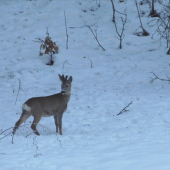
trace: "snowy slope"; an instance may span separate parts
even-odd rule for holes
[[[125,8],[128,16],[127,22],[125,26],[125,37],[123,41],[123,49],[118,49],[119,41],[116,37],[115,27],[112,21],[112,9],[111,2],[106,0],[97,1],[102,3],[99,8],[95,0],[51,0],[34,0],[30,1],[24,0],[0,0],[0,7],[1,15],[0,24],[0,54],[1,58],[0,67],[0,108],[1,112],[0,127],[0,133],[6,129],[12,128],[20,116],[22,104],[29,98],[35,96],[44,96],[54,94],[60,92],[60,82],[57,74],[65,74],[73,76],[72,93],[68,108],[63,117],[63,135],[56,134],[53,117],[43,118],[37,126],[41,136],[29,135],[32,131],[30,129],[32,118],[28,119],[16,133],[14,137],[14,144],[11,143],[12,136],[3,137],[12,131],[11,129],[0,135],[0,159],[0,169],[5,170],[15,169],[20,170],[26,169],[51,170],[101,170],[105,169],[110,170],[166,170],[170,169],[170,149],[169,145],[170,137],[170,98],[169,91],[170,87],[168,83],[156,80],[152,84],[149,78],[154,76],[149,72],[153,72],[162,77],[166,78],[166,75],[170,75],[169,67],[169,57],[166,53],[165,42],[161,46],[157,38],[151,40],[151,36],[147,37],[138,37],[133,34],[139,25],[136,8],[133,1],[127,1],[127,4],[115,2],[116,9],[123,12]],[[40,44],[34,42],[35,38],[45,38],[47,26],[52,38],[59,47],[59,53],[54,56],[55,62],[53,66],[46,66],[49,56],[38,57],[38,53]],[[103,51],[98,45],[87,25],[90,25],[93,30],[97,29],[98,37],[101,44],[107,51]],[[148,6],[144,6],[146,13],[142,18],[144,27],[152,34],[154,29],[147,26],[147,15],[149,11]],[[65,29],[64,10],[66,14],[69,38],[68,49],[66,49],[66,34]],[[117,117],[117,114],[132,101],[134,102],[128,108],[129,112],[125,112]],[[68,62],[63,65],[66,60]],[[92,62],[92,69],[90,59]]]

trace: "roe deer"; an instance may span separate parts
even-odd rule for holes
[[[62,136],[62,117],[67,108],[67,104],[69,101],[71,94],[71,88],[72,76],[68,77],[69,76],[59,75],[59,77],[62,83],[61,88],[61,93],[56,94],[49,96],[41,97],[37,97],[31,98],[24,103],[22,107],[22,114],[19,120],[17,121],[13,130],[13,135],[14,135],[18,127],[27,119],[32,115],[34,118],[31,128],[34,132],[36,135],[40,135],[36,128],[37,124],[38,124],[42,117],[54,116],[54,118],[56,126],[56,132],[58,132],[58,128],[59,128],[59,132]]]

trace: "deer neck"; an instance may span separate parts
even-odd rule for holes
[[[64,93],[60,93],[63,95],[67,95],[65,96],[70,95],[71,97],[71,92],[66,92]]]
[[[66,100],[68,102],[70,100],[71,92],[66,92],[68,93],[61,93],[63,98],[65,99],[63,100]]]

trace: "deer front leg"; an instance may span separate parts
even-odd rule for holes
[[[56,133],[58,133],[58,129],[59,125],[58,120],[58,115],[55,115],[54,117],[56,128]]]
[[[63,109],[63,111],[60,110],[60,112],[56,113],[54,116],[55,123],[56,127],[56,131],[58,134],[58,130],[59,132],[62,136],[62,118],[63,114],[67,109],[67,103]]]
[[[58,114],[58,122],[60,135],[62,135],[62,117],[64,112],[62,112]]]
[[[59,132],[62,136],[62,118],[63,112],[62,112],[60,113],[59,113],[56,115],[54,117],[56,128],[56,132],[58,133]]]

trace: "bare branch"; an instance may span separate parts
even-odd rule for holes
[[[123,112],[127,112],[130,111],[125,109],[130,106],[132,103],[131,101],[127,106],[122,109],[117,115],[119,115],[123,113]]]
[[[152,73],[154,77],[150,77],[151,81],[152,82],[156,80],[166,81],[170,82],[170,78],[166,75],[167,79],[159,78],[155,73],[151,72]]]
[[[115,9],[113,0],[111,0],[112,5],[113,13],[112,21],[115,22]]]
[[[97,31],[96,30],[96,34],[95,36],[94,32],[88,24],[87,26],[90,30],[92,33],[98,44],[103,50],[104,52],[105,50],[99,42],[98,39],[97,35]]]
[[[138,33],[137,32],[133,33],[138,36],[148,36],[149,34],[144,28],[142,24],[142,23],[139,11],[137,0],[135,0],[135,4],[138,12],[139,22],[140,20],[140,26],[141,24],[140,29],[141,27],[143,31]]]
[[[19,86],[17,95],[16,99],[15,104],[16,105],[19,94],[21,87],[21,83],[20,79],[18,79],[19,83]]]
[[[122,26],[123,24],[121,32],[119,33],[117,26],[117,24],[116,19],[114,23],[115,25],[116,32],[119,37],[118,39],[120,40],[119,48],[122,49],[122,40],[124,39],[125,35],[123,34],[125,25],[127,21],[127,15],[125,11],[124,10],[125,19],[122,17],[121,16]],[[116,38],[117,38],[117,37],[116,36]]]
[[[8,134],[1,138],[0,139],[1,140],[11,134],[13,132],[8,133]]]
[[[90,58],[88,56],[88,58],[91,63],[91,68],[93,68],[93,64]]]
[[[100,0],[96,0],[96,4],[97,4],[99,8],[100,6],[100,2],[101,4]],[[99,1],[99,2],[98,3],[98,1]]]
[[[66,43],[66,49],[68,49],[68,39],[67,26],[67,22],[65,12],[64,10],[65,23],[66,35],[67,38]]]
[[[153,37],[157,32],[160,37],[160,41],[161,39],[165,39],[166,40],[167,48],[169,48],[170,50],[170,44],[169,46],[170,42],[170,0],[169,3],[166,5],[164,5],[164,4],[160,2],[159,1],[160,5],[162,5],[162,9],[160,13],[159,14],[159,18],[155,19],[152,19],[152,20],[148,22],[148,26],[153,27],[151,26],[156,26],[156,29],[152,36],[153,39]],[[170,54],[170,52],[168,49],[167,54]]]
[[[0,135],[1,135],[7,131],[14,128],[15,127],[11,127],[7,129],[6,129],[0,133]]]
[[[39,38],[34,38],[38,40],[39,41],[34,41],[33,39],[33,42],[44,43],[44,41],[43,40]]]
[[[72,29],[79,28],[87,27],[86,23],[84,26],[76,27],[68,27]],[[97,24],[98,23],[95,23],[88,26],[93,26]]]
[[[71,65],[67,62],[69,61],[67,59],[66,61],[64,61],[62,70],[63,69],[64,69],[65,64]]]

